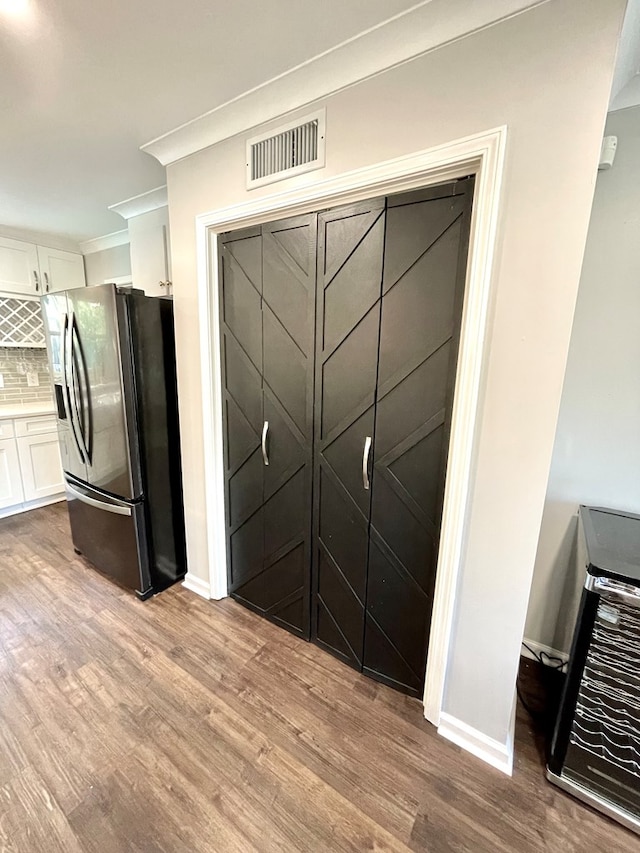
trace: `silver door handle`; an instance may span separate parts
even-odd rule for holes
[[[66,487],[67,492],[80,501],[91,506],[111,513],[130,517],[132,514],[132,510],[130,506],[126,505],[100,501],[85,494],[75,488],[67,482]]]
[[[49,292],[49,282],[48,273],[46,272],[44,273],[45,287],[45,291],[48,292]]]
[[[38,274],[36,270],[34,270],[33,273],[35,285],[35,289],[37,293],[39,290],[39,279]]]
[[[263,461],[265,466],[269,466],[269,461],[267,447],[267,440],[269,425],[269,421],[264,421],[262,433],[262,442],[261,442]]]
[[[369,456],[372,442],[371,436],[366,436],[363,453],[362,467],[363,487],[365,490],[369,490],[370,486],[368,471]]]
[[[76,320],[73,315],[70,332],[72,355],[77,353],[76,363],[78,371],[77,401],[78,415],[78,423],[87,464],[91,464],[92,425],[89,390],[89,379],[84,354]],[[82,371],[87,397],[87,404],[85,407],[82,390],[82,381],[80,375],[80,370]],[[84,414],[86,410],[87,422],[85,423]],[[76,395],[76,391],[74,386],[74,398]]]
[[[73,383],[72,350],[71,344],[72,334],[72,329],[68,314],[64,314],[64,320],[62,338],[62,366],[64,382],[65,396],[65,403],[75,445],[82,463],[86,465],[86,460],[82,449],[77,425],[74,416],[74,405],[72,405],[72,387]]]

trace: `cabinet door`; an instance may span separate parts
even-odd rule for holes
[[[17,439],[18,450],[24,490],[24,500],[31,501],[53,495],[64,493],[64,484],[57,433],[21,437]]]
[[[72,289],[85,286],[86,282],[85,277],[84,260],[82,255],[71,252],[38,246],[37,250],[42,280],[41,284],[43,292],[47,293]]]
[[[39,264],[36,246],[30,243],[4,237],[0,237],[0,291],[21,294],[35,295],[40,292]]]
[[[0,440],[0,509],[17,505],[23,502],[23,493],[18,453],[15,440],[11,438]]]
[[[167,296],[171,293],[170,280],[170,245],[168,207],[163,207],[127,220],[130,240],[131,265],[133,286],[144,291],[147,296]]]

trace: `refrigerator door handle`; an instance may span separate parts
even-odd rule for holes
[[[80,405],[78,398],[79,373],[76,354],[74,347],[74,333],[75,319],[72,315],[68,331],[68,346],[69,384],[70,398],[72,405],[72,423],[75,429],[76,440],[81,452],[81,457],[85,463],[88,463],[86,452],[86,448],[83,431],[82,419]]]
[[[87,464],[91,465],[92,447],[92,420],[88,370],[76,320],[73,316],[71,327],[71,346],[73,363],[82,371],[82,376],[86,397],[86,406],[82,390],[82,381],[78,375],[77,392],[74,385],[74,391],[77,395],[77,408],[79,419],[80,432]],[[83,416],[86,409],[86,422]]]
[[[67,481],[66,486],[67,491],[76,499],[91,506],[108,512],[114,514],[128,516],[132,516],[132,509],[129,505],[109,500],[102,501],[87,494]]]
[[[76,448],[82,462],[86,464],[86,460],[84,454],[78,435],[78,428],[74,416],[74,409],[71,398],[72,384],[73,380],[71,375],[71,383],[70,380],[70,367],[71,345],[71,332],[68,314],[65,314],[63,323],[62,346],[62,363],[64,394],[64,400],[68,418],[71,425],[71,430]]]

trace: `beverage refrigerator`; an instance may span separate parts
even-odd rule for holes
[[[547,775],[551,782],[640,834],[640,516],[609,509],[582,506],[579,518],[578,558],[585,580],[564,689],[551,746]]]

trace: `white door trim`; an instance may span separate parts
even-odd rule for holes
[[[476,182],[459,357],[454,398],[452,424],[442,526],[424,695],[424,715],[437,726],[440,721],[460,567],[462,562],[469,491],[473,473],[478,403],[487,350],[486,331],[507,132],[503,126],[440,146],[226,208],[199,215],[196,219],[198,291],[199,303],[205,468],[206,514],[211,598],[222,598],[228,594],[224,499],[224,485],[217,237],[219,233],[327,207],[430,185],[475,173]]]

